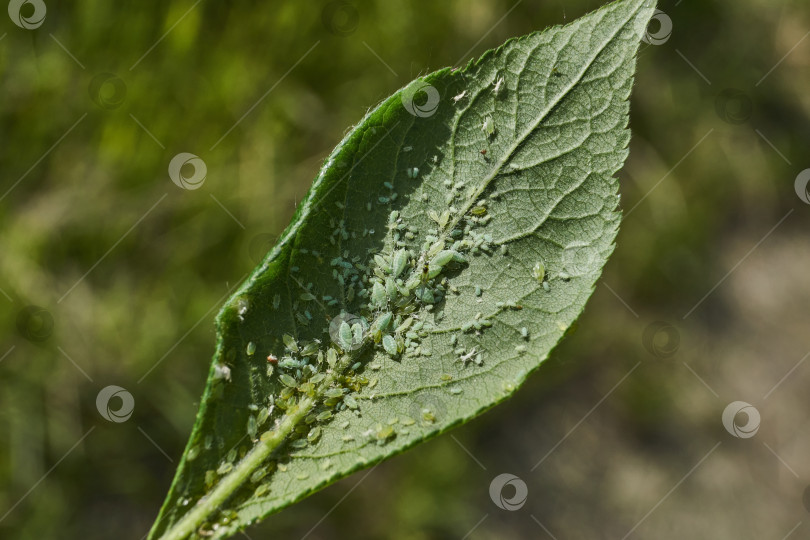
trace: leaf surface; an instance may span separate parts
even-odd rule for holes
[[[655,6],[650,0],[620,0],[569,24],[512,40],[459,70],[443,69],[413,81],[368,113],[331,154],[277,245],[228,302],[217,316],[217,346],[197,420],[168,496],[149,538],[225,537],[327,485],[464,422],[511,395],[546,357],[583,309],[613,248],[619,222],[617,172],[627,156],[629,103],[637,48]]]

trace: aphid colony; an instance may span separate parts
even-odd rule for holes
[[[314,398],[316,404],[286,438],[290,450],[303,449],[322,440],[322,425],[339,412],[352,412],[359,417],[361,400],[376,398],[363,389],[374,389],[379,379],[371,375],[382,366],[375,361],[365,365],[358,361],[362,351],[374,348],[402,361],[415,357],[431,356],[432,352],[422,341],[437,328],[426,314],[434,312],[433,321],[440,321],[443,314],[435,311],[435,306],[449,294],[461,294],[450,282],[446,273],[464,268],[470,256],[508,254],[507,245],[496,245],[491,234],[483,230],[491,221],[490,205],[499,198],[497,192],[480,198],[474,186],[467,186],[464,181],[445,180],[446,209],[427,213],[435,226],[421,234],[414,226],[405,223],[397,210],[390,212],[383,250],[350,257],[348,249],[329,261],[328,267],[340,293],[339,297],[317,294],[312,283],[304,285],[292,276],[301,290],[292,294],[286,307],[300,327],[311,327],[317,320],[307,308],[326,313],[339,306],[355,306],[356,315],[349,316],[343,311],[335,318],[333,328],[324,327],[322,333],[331,337],[330,341],[315,339],[299,341],[289,334],[282,335],[284,351],[263,352],[251,341],[244,348],[246,356],[267,355],[266,374],[281,384],[262,407],[253,406],[245,428],[251,442],[272,440],[284,413],[295,407],[305,398]],[[450,344],[463,369],[469,364],[483,366],[485,353],[475,343],[461,344],[464,334],[477,335],[494,324],[495,315],[505,310],[521,310],[522,306],[509,302],[497,302],[495,313],[477,313],[450,335]],[[370,427],[359,435],[367,442],[383,444],[408,431],[403,426],[415,424],[415,420],[406,417]],[[331,220],[330,244],[336,246],[350,240],[375,234],[374,229],[364,229],[361,233],[347,229],[345,220]],[[274,469],[286,470],[284,453],[251,475],[257,497],[269,491],[269,483],[261,480]],[[232,469],[237,454],[231,451],[217,469],[206,472],[206,484],[212,484]],[[544,264],[538,261],[531,274],[548,290]],[[454,376],[445,373],[440,377],[450,394],[457,395],[464,390],[451,382]],[[497,134],[491,116],[485,116],[481,128],[488,140]],[[389,194],[378,197],[379,203],[390,203],[398,199],[391,182],[384,182]],[[215,376],[230,381],[230,369],[224,364],[215,367]],[[419,419],[426,424],[435,421],[435,414],[426,408]],[[493,93],[498,96],[506,85],[501,76],[493,84]],[[419,178],[420,168],[413,166],[404,170],[409,179]],[[282,297],[278,293],[272,297],[272,309],[282,309]],[[319,252],[301,248],[298,253],[311,255],[326,264]],[[475,296],[480,303],[486,292],[480,285],[475,287]],[[523,326],[519,333],[525,342],[529,341],[529,329]],[[346,433],[342,438],[345,443],[355,441],[357,434]],[[464,91],[452,98],[456,103],[465,98],[468,92]],[[514,350],[520,355],[529,349],[521,343]],[[239,317],[242,321],[248,307],[240,305]],[[195,459],[199,451],[193,448],[189,452],[188,459]],[[240,459],[247,450],[241,447],[238,452]],[[339,427],[348,428],[350,423],[344,420]],[[327,460],[321,468],[328,469],[332,464]],[[410,152],[413,147],[404,147],[403,152]],[[359,371],[369,369],[368,377]]]

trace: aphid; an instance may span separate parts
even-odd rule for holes
[[[248,356],[252,356],[255,352],[256,348],[256,346],[254,342],[249,342],[247,345],[246,349],[246,353]]]
[[[387,334],[382,337],[382,343],[383,347],[388,354],[393,356],[397,354],[397,344],[394,338],[390,335]]]
[[[363,325],[359,323],[356,323],[351,326],[352,336],[352,344],[361,343],[363,335],[364,330]]]
[[[327,352],[327,362],[330,367],[330,368],[334,368],[335,365],[337,361],[337,354],[335,350],[336,349],[330,348]]]
[[[384,305],[387,299],[386,291],[382,284],[375,282],[372,288],[371,297],[371,301],[374,306],[380,307]]]
[[[248,419],[247,428],[247,432],[251,440],[255,439],[257,431],[257,425],[256,416],[250,415]]]
[[[382,425],[378,424],[376,427],[376,431],[375,435],[379,444],[382,444],[385,440],[394,435],[394,428],[391,426],[387,426],[383,427]]]
[[[343,401],[349,409],[355,410],[358,408],[358,404],[356,400],[352,395],[348,394],[343,397]]]
[[[267,362],[271,364],[277,364],[278,360],[276,356],[272,354],[269,354],[267,357]]]
[[[395,279],[400,275],[405,268],[408,260],[408,256],[406,250],[401,249],[394,253],[393,262],[392,275]]]
[[[529,333],[528,335],[528,330],[526,327],[522,327],[521,330],[521,335],[524,339],[528,339]]]
[[[406,174],[409,178],[416,179],[419,173],[419,169],[416,167],[411,167],[406,170]]]
[[[276,311],[277,310],[280,304],[280,298],[279,294],[275,294],[273,300],[273,307]]]
[[[550,290],[550,286],[548,282],[544,281],[543,283],[543,287],[545,292],[549,292]]]
[[[351,326],[345,321],[342,321],[339,327],[338,334],[338,338],[339,344],[343,350],[347,350],[351,348],[353,340],[353,335]]]
[[[496,82],[494,86],[494,92],[496,96],[500,93],[502,86],[504,82],[504,78],[500,77]]]
[[[285,347],[289,350],[293,352],[298,352],[299,348],[297,343],[295,339],[291,336],[285,333],[282,337]]]
[[[475,291],[475,295],[478,297],[482,296],[483,292],[481,287],[480,286],[476,286]]]
[[[542,262],[538,261],[534,266],[532,270],[532,276],[538,281],[542,283],[545,277],[545,266]]]
[[[480,149],[480,154],[485,157],[486,157],[487,151],[487,149],[482,149],[481,151]]]
[[[519,345],[515,347],[515,351],[519,354],[522,354],[526,352],[527,351],[527,347],[524,345]]]
[[[279,376],[279,380],[286,386],[290,388],[293,388],[297,386],[297,382],[290,375],[283,373]]]
[[[494,123],[491,117],[487,115],[482,126],[482,131],[484,131],[488,139],[494,135],[495,131]]]
[[[457,395],[461,393],[462,393],[462,388],[461,388],[457,386],[454,386],[449,389],[449,390],[451,394]]]
[[[484,216],[487,214],[487,210],[485,206],[481,205],[472,208],[470,212],[475,216]]]
[[[376,319],[372,325],[373,331],[374,333],[383,331],[388,327],[391,322],[393,316],[391,312],[385,312]]]
[[[404,152],[409,152],[414,148],[411,146],[406,146],[401,150]]]
[[[457,95],[452,98],[454,103],[456,103],[465,97],[466,93],[466,89],[459,94]]]
[[[321,429],[318,425],[310,430],[307,436],[307,440],[311,443],[315,443],[320,438],[321,434]]]

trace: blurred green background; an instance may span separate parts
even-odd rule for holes
[[[213,315],[227,293],[252,269],[287,223],[324,158],[365,111],[419,74],[463,62],[512,37],[573,19],[600,6],[600,0],[275,2],[45,0],[47,15],[38,28],[26,29],[0,15],[0,538],[141,539],[157,514],[193,422],[214,344]],[[809,538],[810,432],[807,318],[810,208],[794,192],[794,178],[807,167],[810,132],[810,5],[801,0],[677,1],[660,3],[673,28],[671,37],[659,45],[643,45],[631,110],[632,152],[620,176],[625,217],[615,253],[577,328],[515,398],[461,428],[366,472],[358,473],[247,530],[249,538],[560,538]],[[520,511],[501,511],[489,498],[489,482],[502,471],[516,474],[528,485],[529,497]],[[179,152],[194,152],[208,167],[201,189],[183,191],[170,181],[167,164]],[[762,422],[754,438],[735,438],[724,429],[720,414],[736,399],[756,406]],[[95,396],[109,384],[131,391],[136,409],[127,422],[108,422],[96,411]],[[24,18],[37,14],[31,2],[21,7]],[[661,36],[662,18],[649,31]]]

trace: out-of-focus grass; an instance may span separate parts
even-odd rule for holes
[[[213,312],[286,224],[327,153],[368,108],[423,72],[460,63],[511,37],[576,18],[600,2],[357,2],[357,28],[341,37],[322,18],[323,3],[50,2],[43,26],[25,31],[4,18],[0,23],[0,172],[0,324],[0,500],[0,538],[141,538],[157,512],[192,424],[213,347]],[[633,139],[628,165],[621,173],[625,218],[617,249],[577,331],[514,399],[454,433],[383,464],[366,478],[365,471],[267,520],[251,536],[301,537],[317,523],[309,538],[462,538],[485,516],[470,538],[542,537],[539,521],[560,538],[620,538],[720,440],[724,444],[634,534],[639,537],[779,538],[802,519],[801,494],[807,474],[807,416],[800,369],[766,402],[762,397],[806,352],[804,309],[810,296],[805,273],[807,209],[793,194],[793,179],[806,165],[810,72],[809,8],[803,2],[662,2],[675,27],[667,44],[642,48],[632,110]],[[763,428],[754,441],[731,440],[718,420],[725,404],[736,399],[756,402],[763,412]],[[530,499],[520,512],[502,512],[489,501],[489,481],[504,470],[519,475],[529,485]],[[197,153],[209,167],[205,185],[196,191],[181,191],[167,178],[168,163],[179,151]],[[125,424],[106,423],[94,408],[97,391],[113,383],[135,395],[136,411]],[[675,357],[658,359],[642,345],[642,331],[656,318],[674,324],[681,341]],[[43,342],[27,341],[17,329],[18,315],[28,305],[42,306],[53,318],[53,333]],[[103,73],[116,74],[127,88],[121,105],[106,110],[96,102],[123,96],[90,94],[91,80]],[[730,124],[735,113],[716,99],[727,88],[737,89],[753,105],[749,119]],[[733,267],[735,271],[685,320],[683,315]],[[757,244],[790,209],[796,210],[761,244]],[[363,482],[321,522],[318,522],[359,480]],[[796,478],[763,445],[763,441],[796,471]],[[789,50],[789,54],[769,76],[758,82]]]

